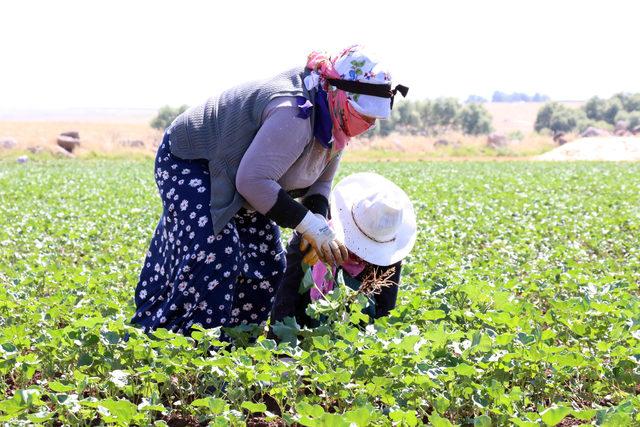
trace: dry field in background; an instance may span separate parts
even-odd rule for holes
[[[385,138],[363,139],[354,141],[346,156],[346,160],[408,160],[490,158],[510,159],[534,156],[554,148],[554,144],[549,137],[533,133],[533,125],[538,110],[543,103],[486,103],[486,108],[492,113],[494,130],[507,136],[518,130],[524,137],[521,141],[513,141],[505,148],[494,149],[486,147],[486,137],[473,137],[455,133],[433,137],[394,135]],[[149,127],[149,117],[139,115],[134,117],[115,116],[111,119],[88,114],[74,119],[57,120],[32,118],[25,120],[0,120],[0,138],[11,137],[18,142],[17,150],[2,150],[0,154],[10,155],[38,146],[49,152],[57,152],[56,138],[62,131],[79,131],[81,143],[75,153],[80,157],[98,155],[117,156],[133,154],[152,156],[162,133]],[[125,141],[137,141],[142,141],[144,145],[141,149],[129,147]],[[435,146],[437,140],[447,140],[448,146]],[[566,103],[577,107],[580,103]]]

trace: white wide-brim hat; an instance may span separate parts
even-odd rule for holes
[[[344,242],[348,250],[367,262],[380,266],[389,266],[405,258],[411,251],[415,243],[417,231],[416,218],[411,201],[405,192],[391,181],[377,174],[365,172],[353,174],[340,181],[332,191],[330,198],[332,226],[337,238]]]

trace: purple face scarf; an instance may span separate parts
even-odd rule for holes
[[[327,93],[320,87],[318,87],[315,99],[315,109],[313,104],[305,98],[301,96],[296,97],[299,110],[297,117],[305,119],[310,117],[313,107],[314,119],[314,137],[318,139],[323,146],[328,149],[332,148],[332,123],[327,96]]]

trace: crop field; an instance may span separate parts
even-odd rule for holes
[[[403,186],[414,202],[419,221],[419,239],[405,266],[397,307],[390,316],[369,323],[360,310],[366,299],[342,289],[311,307],[310,313],[328,318],[321,328],[300,330],[292,320],[274,326],[282,341],[279,345],[256,326],[227,331],[233,338],[229,344],[218,341],[220,330],[199,330],[189,338],[160,330],[148,336],[129,325],[137,276],[160,213],[151,160],[72,160],[0,161],[0,425],[189,425],[417,426],[564,426],[585,425],[640,426],[640,164],[499,162],[350,163],[343,165],[340,175],[371,169]]]

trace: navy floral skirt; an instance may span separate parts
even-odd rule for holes
[[[136,312],[131,322],[141,326],[146,332],[160,328],[188,334],[192,326],[197,324],[206,328],[265,322],[269,314],[277,287],[284,273],[286,260],[278,226],[261,214],[242,209],[218,235],[214,235],[210,213],[210,182],[207,162],[203,160],[183,160],[171,154],[169,134],[165,134],[156,156],[155,177],[163,205],[163,213],[151,241],[135,293]]]

